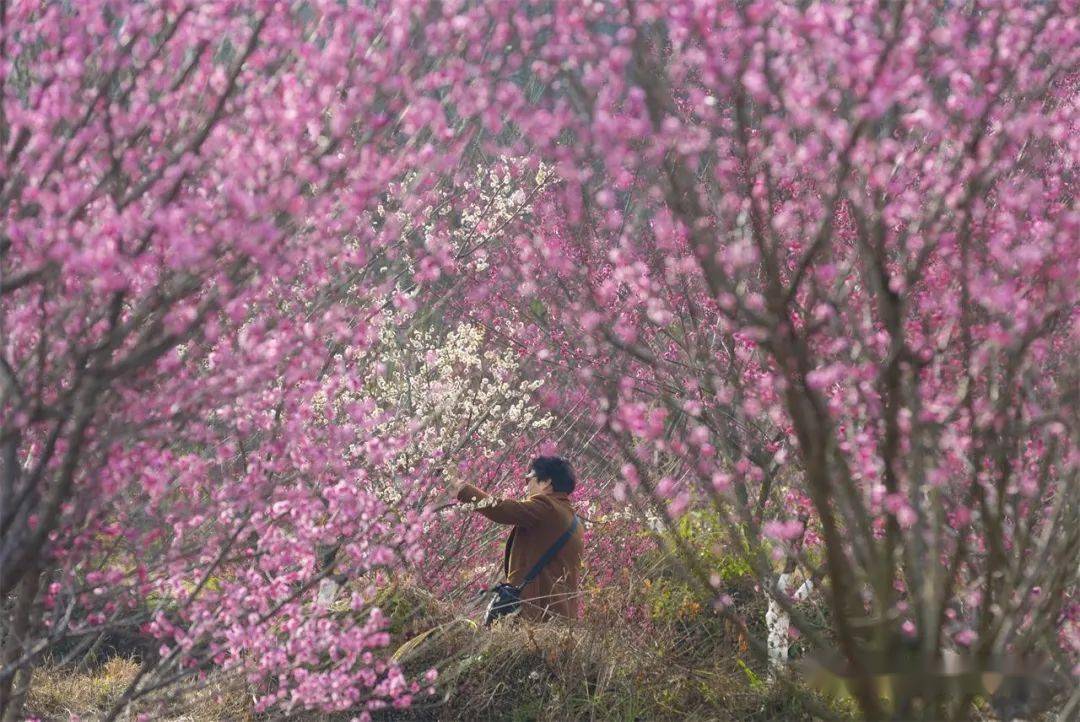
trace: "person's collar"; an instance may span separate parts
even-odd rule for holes
[[[529,498],[548,496],[552,496],[558,498],[565,499],[569,499],[570,492],[558,491],[551,490],[553,491],[545,491],[530,495]]]

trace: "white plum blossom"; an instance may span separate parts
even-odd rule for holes
[[[540,410],[532,399],[543,383],[541,379],[524,379],[514,350],[488,351],[483,327],[470,323],[460,323],[446,331],[433,324],[423,329],[397,329],[397,315],[387,310],[380,320],[380,340],[370,349],[356,355],[358,363],[373,354],[384,370],[367,378],[357,394],[342,394],[336,407],[361,400],[372,405],[371,415],[380,421],[372,429],[369,438],[394,439],[405,435],[409,440],[407,446],[381,449],[383,466],[389,471],[408,471],[423,463],[467,453],[485,458],[493,457],[508,437],[550,427],[553,418]],[[371,444],[351,446],[346,454],[371,454]],[[395,489],[386,489],[388,501],[398,498]]]

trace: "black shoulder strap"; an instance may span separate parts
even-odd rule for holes
[[[575,530],[578,522],[578,518],[575,514],[569,527],[552,545],[540,558],[528,573],[521,583],[520,588],[522,589],[530,583],[540,574],[543,569],[556,555],[570,538]]]
[[[513,543],[517,528],[518,527],[513,527],[510,532],[505,542],[504,549],[504,557],[503,572],[504,578],[509,575],[509,561]]]

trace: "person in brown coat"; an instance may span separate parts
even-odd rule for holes
[[[452,491],[460,503],[475,503],[475,511],[496,523],[514,526],[505,544],[503,571],[508,583],[519,586],[537,561],[569,529],[575,513],[568,498],[576,483],[571,468],[565,460],[555,457],[538,457],[532,461],[530,471],[525,475],[528,482],[525,501],[502,500],[491,496],[471,484],[459,484]],[[573,619],[578,617],[579,575],[584,545],[582,527],[579,523],[571,536],[535,579],[522,590],[521,618],[538,621],[558,616]]]

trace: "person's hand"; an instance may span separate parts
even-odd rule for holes
[[[433,498],[431,504],[436,509],[442,509],[453,505],[457,503],[457,497],[460,490],[464,485],[464,482],[456,481],[451,481],[443,485],[444,490]],[[442,469],[440,468],[435,471],[437,481],[442,481]]]
[[[465,487],[465,482],[459,481],[452,481],[447,486],[447,495],[449,499],[456,502],[460,491]]]

